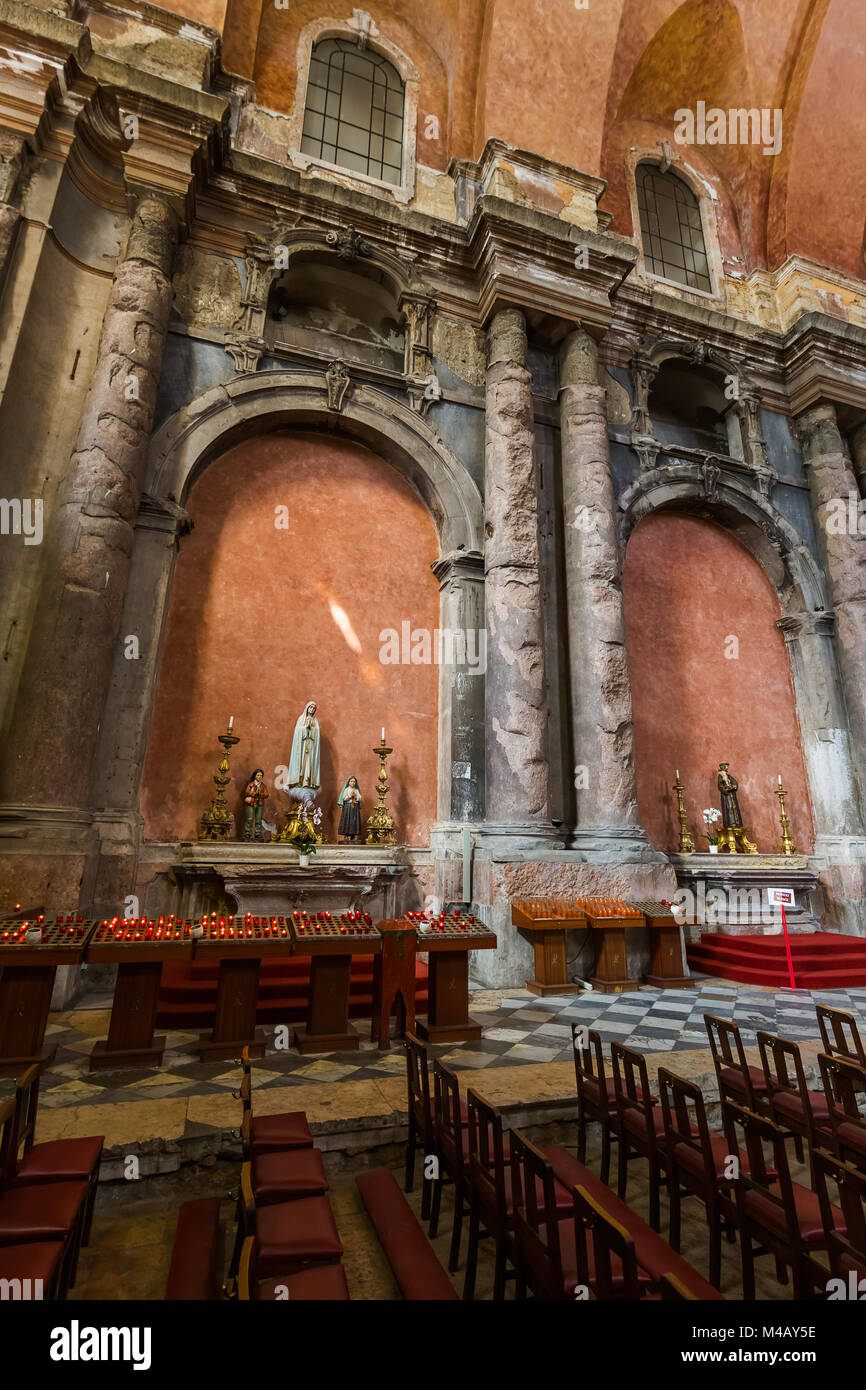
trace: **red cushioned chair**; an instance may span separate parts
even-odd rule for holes
[[[824,1052],[828,1055],[857,1064],[866,1070],[866,1047],[861,1038],[856,1020],[851,1014],[820,1004],[816,1004],[816,1011]]]
[[[57,1285],[58,1297],[65,1298],[68,1289],[74,1284],[89,1192],[88,1183],[83,1181],[53,1182],[19,1186],[14,1181],[17,1154],[16,1137],[17,1101],[12,1097],[0,1107],[0,1248],[35,1243],[59,1243],[62,1247],[62,1266]]]
[[[667,1171],[667,1159],[664,1117],[656,1099],[650,1093],[646,1063],[642,1054],[614,1041],[610,1044],[619,1132],[617,1193],[622,1199],[626,1197],[628,1177],[628,1161],[634,1157],[643,1157],[649,1162],[650,1224],[653,1230],[660,1231],[660,1190],[663,1172]]]
[[[830,1230],[829,1254],[832,1277],[843,1279],[846,1285],[852,1272],[858,1282],[866,1277],[866,1173],[834,1156],[816,1150],[814,1167],[816,1186],[824,1227]],[[838,1228],[832,1220],[833,1205],[830,1198],[829,1186],[832,1182],[838,1191],[838,1204],[843,1216],[844,1230]]]
[[[433,1126],[433,1115],[426,1046],[413,1032],[407,1031],[403,1040],[406,1052],[407,1082],[408,1131],[406,1154],[405,1191],[413,1191],[416,1151],[420,1146],[422,1157],[422,1191],[421,1220],[428,1220],[430,1216],[432,1193],[432,1184],[427,1175],[426,1157],[436,1153]]]
[[[702,1093],[698,1086],[660,1067],[658,1081],[668,1154],[668,1185],[670,1212],[669,1242],[675,1251],[680,1250],[681,1200],[683,1196],[696,1196],[705,1206],[709,1231],[709,1266],[711,1283],[718,1289],[721,1281],[721,1240],[723,1227],[727,1227],[732,1239],[736,1222],[736,1208],[728,1144],[724,1136],[710,1131]]]
[[[719,1089],[720,1101],[729,1100],[759,1114],[767,1113],[767,1083],[762,1069],[748,1064],[738,1025],[734,1023],[705,1013],[704,1020],[710,1043]]]
[[[64,1246],[60,1241],[46,1241],[14,1245],[0,1245],[0,1281],[20,1281],[28,1290],[27,1299],[57,1300],[65,1296],[61,1288],[61,1277],[63,1272]],[[22,1288],[21,1297],[25,1296]]]
[[[515,1215],[514,1225],[515,1299],[525,1299],[529,1290],[538,1299],[561,1301],[572,1299],[578,1284],[577,1257],[575,1245],[575,1224],[556,1204],[556,1182],[552,1166],[544,1154],[521,1133],[516,1131],[510,1135],[512,1187]]]
[[[461,1110],[458,1078],[455,1072],[437,1059],[433,1068],[434,1089],[433,1100],[433,1135],[439,1167],[438,1178],[434,1181],[429,1233],[431,1240],[437,1236],[442,1189],[446,1178],[452,1182],[454,1190],[453,1221],[448,1267],[452,1273],[458,1269],[463,1218],[465,1214],[468,1179],[465,1146],[466,1131],[461,1121]]]
[[[819,1055],[818,1059],[832,1130],[833,1147],[842,1160],[866,1170],[866,1105],[861,1106],[859,1100],[866,1101],[866,1068],[837,1056]]]
[[[844,1218],[838,1207],[829,1205],[822,1211],[818,1194],[791,1179],[785,1145],[786,1133],[778,1124],[726,1101],[723,1107],[724,1128],[730,1154],[738,1160],[739,1174],[735,1187],[741,1244],[743,1299],[754,1300],[754,1255],[769,1253],[792,1270],[794,1299],[809,1298],[812,1289],[826,1285],[827,1270],[814,1258],[818,1251],[828,1251],[833,1230],[844,1231]]]
[[[337,1263],[342,1257],[342,1246],[327,1197],[321,1196],[307,1197],[260,1207],[256,1205],[252,1187],[251,1164],[244,1164],[241,1177],[241,1226],[244,1240],[254,1234],[257,1244],[257,1267],[263,1278],[296,1272],[309,1265]]]
[[[611,1141],[618,1138],[618,1118],[615,1103],[615,1085],[613,1077],[607,1077],[605,1071],[603,1047],[599,1034],[573,1022],[572,1027],[573,1054],[578,1105],[578,1136],[577,1157],[582,1164],[586,1162],[587,1125],[589,1121],[597,1121],[601,1126],[602,1148],[600,1177],[605,1184],[609,1181],[611,1150]]]
[[[468,1171],[470,1191],[469,1241],[463,1298],[470,1301],[474,1296],[478,1246],[482,1230],[495,1241],[495,1258],[494,1300],[504,1299],[508,1259],[511,1252],[511,1235],[514,1225],[508,1165],[510,1155],[509,1146],[504,1137],[501,1116],[497,1110],[471,1089],[467,1092],[468,1130]]]
[[[287,1300],[293,1303],[301,1301],[349,1301],[350,1296],[342,1264],[331,1264],[307,1268],[295,1273],[264,1279],[259,1279],[256,1258],[255,1240],[250,1236],[243,1244],[238,1274],[238,1301],[278,1301]]]
[[[810,1153],[820,1145],[826,1146],[832,1142],[829,1110],[824,1094],[808,1089],[799,1047],[796,1043],[759,1030],[756,1035],[767,1089],[769,1118],[793,1135],[798,1160],[803,1161],[802,1140],[806,1141]]]
[[[592,1290],[597,1300],[639,1300],[649,1287],[649,1277],[638,1267],[634,1243],[627,1229],[619,1224],[585,1188],[578,1184],[573,1193],[578,1286]]]
[[[96,1136],[34,1143],[39,1094],[40,1068],[34,1065],[21,1076],[16,1087],[16,1140],[17,1162],[14,1180],[16,1187],[59,1182],[87,1182],[88,1194],[81,1240],[82,1245],[88,1245],[94,1210],[104,1141],[104,1136]]]
[[[309,1128],[305,1112],[284,1112],[271,1115],[253,1115],[252,1110],[251,1072],[246,1070],[239,1091],[234,1093],[235,1098],[242,1100],[243,1110],[241,1133],[245,1160],[267,1154],[313,1147],[313,1138]]]

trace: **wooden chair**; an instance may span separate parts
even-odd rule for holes
[[[251,1236],[256,1236],[258,1266],[263,1278],[294,1273],[308,1266],[336,1263],[342,1259],[342,1246],[327,1197],[315,1196],[259,1207],[256,1203],[252,1183],[251,1163],[245,1163],[242,1168],[238,1223],[237,1257],[233,1259],[230,1278],[237,1272],[244,1241]]]
[[[833,1146],[841,1160],[866,1170],[866,1104],[861,1106],[860,1100],[866,1101],[866,1068],[837,1056],[819,1055],[818,1059],[832,1131]]]
[[[597,1300],[639,1300],[648,1289],[650,1282],[648,1275],[638,1267],[634,1243],[628,1230],[606,1211],[601,1203],[579,1184],[573,1190],[577,1286],[591,1290]]]
[[[252,1110],[252,1083],[250,1070],[245,1070],[239,1091],[233,1094],[241,1100],[243,1109],[241,1131],[244,1159],[251,1159],[259,1156],[313,1147],[313,1138],[309,1128],[305,1112],[284,1112],[272,1115],[254,1116]]]
[[[17,1083],[16,1094],[15,1143],[17,1157],[14,1179],[15,1186],[40,1185],[59,1182],[86,1182],[88,1189],[81,1239],[82,1246],[88,1244],[91,1229],[105,1136],[96,1136],[34,1143],[39,1094],[40,1067],[34,1066],[25,1071]]]
[[[822,1141],[825,1145],[830,1140],[830,1119],[826,1098],[821,1092],[808,1090],[799,1046],[794,1042],[759,1030],[756,1035],[765,1079],[767,1084],[767,1102],[769,1118],[793,1135],[798,1160],[803,1161],[802,1140],[806,1141],[810,1154]]]
[[[87,1181],[61,1181],[19,1186],[14,1182],[17,1156],[16,1120],[17,1103],[14,1097],[0,1105],[0,1247],[15,1247],[33,1244],[59,1244],[62,1248],[60,1273],[56,1276],[57,1297],[64,1298],[75,1279],[89,1193]]]
[[[626,1198],[628,1175],[628,1163],[631,1157],[643,1157],[648,1161],[650,1193],[650,1224],[654,1231],[660,1231],[660,1190],[663,1172],[667,1169],[664,1117],[655,1098],[650,1093],[646,1063],[643,1055],[614,1041],[611,1048],[619,1140],[617,1193],[620,1198]]]
[[[779,1125],[730,1102],[723,1103],[724,1128],[730,1154],[737,1159],[739,1175],[735,1187],[742,1256],[742,1297],[749,1302],[755,1298],[754,1256],[769,1253],[792,1270],[794,1299],[808,1298],[814,1288],[826,1284],[826,1270],[814,1258],[816,1252],[829,1250],[832,1229],[842,1226],[842,1212],[835,1206],[823,1211],[816,1193],[791,1179],[785,1144],[787,1134]]]
[[[866,1070],[866,1046],[861,1038],[856,1020],[851,1014],[820,1004],[816,1004],[816,1013],[824,1050],[827,1055],[856,1063]]]
[[[439,1167],[438,1177],[434,1183],[429,1231],[430,1240],[437,1236],[442,1190],[446,1176],[453,1183],[454,1199],[452,1234],[448,1266],[450,1272],[458,1269],[463,1218],[465,1214],[468,1179],[464,1138],[466,1131],[461,1121],[459,1082],[455,1072],[437,1059],[433,1068],[434,1091],[433,1098],[433,1131]]]
[[[252,1236],[244,1241],[240,1258],[237,1285],[237,1301],[317,1301],[350,1301],[350,1296],[343,1268],[340,1263],[315,1266],[290,1274],[260,1280],[256,1264],[256,1243]]]
[[[578,1136],[577,1155],[581,1164],[586,1162],[587,1124],[591,1121],[599,1122],[601,1128],[602,1146],[600,1175],[603,1182],[609,1182],[611,1151],[611,1140],[618,1137],[614,1079],[606,1075],[602,1042],[598,1032],[585,1030],[582,1026],[572,1023],[573,1054],[578,1105]],[[578,1044],[585,1039],[587,1045],[582,1047]]]
[[[575,1243],[575,1222],[567,1219],[557,1205],[556,1182],[552,1167],[545,1155],[519,1131],[510,1135],[512,1187],[514,1210],[514,1254],[516,1283],[515,1298],[525,1300],[528,1289],[538,1299],[561,1301],[572,1298],[579,1281]]]
[[[406,1155],[405,1192],[413,1191],[416,1151],[420,1145],[423,1160],[436,1153],[426,1045],[413,1033],[407,1030],[404,1041],[406,1051],[407,1081],[408,1132]],[[429,1220],[432,1195],[432,1184],[423,1162],[422,1167],[422,1191],[421,1220]]]
[[[831,1275],[847,1282],[852,1273],[857,1281],[866,1278],[866,1172],[823,1151],[816,1151],[814,1158],[815,1183],[825,1228],[830,1229],[829,1256]],[[838,1206],[843,1215],[844,1229],[839,1229],[832,1220],[833,1205],[830,1198],[829,1185],[832,1181],[838,1192]]]
[[[661,1067],[657,1075],[668,1152],[668,1185],[670,1212],[669,1242],[675,1251],[680,1250],[681,1212],[681,1197],[695,1195],[705,1207],[709,1231],[709,1260],[710,1282],[718,1289],[721,1282],[721,1244],[723,1227],[727,1227],[732,1237],[736,1221],[736,1207],[734,1197],[734,1180],[729,1167],[729,1148],[724,1136],[710,1131],[702,1092],[697,1085]]]
[[[53,1301],[62,1299],[66,1296],[63,1282],[65,1245],[60,1241],[33,1241],[24,1244],[8,1245],[0,1244],[0,1280],[5,1288],[17,1281],[22,1287],[21,1297]]]
[[[468,1172],[470,1200],[469,1223],[469,1242],[463,1294],[464,1301],[474,1297],[478,1247],[482,1232],[490,1236],[495,1244],[495,1259],[494,1300],[504,1299],[508,1260],[512,1252],[512,1235],[514,1224],[509,1163],[509,1144],[504,1139],[501,1116],[497,1110],[471,1089],[467,1093],[468,1129]]]
[[[710,1293],[706,1290],[700,1291],[693,1285],[687,1284],[676,1275],[668,1273],[661,1276],[658,1286],[660,1296],[662,1301],[707,1301],[711,1298],[724,1301],[724,1296],[713,1287]]]
[[[729,1100],[750,1110],[754,1113],[766,1113],[768,1088],[762,1069],[748,1065],[738,1025],[734,1023],[705,1013],[704,1020],[709,1040],[719,1088],[720,1101]]]

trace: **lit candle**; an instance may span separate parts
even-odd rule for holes
[[[228,730],[230,732],[232,731],[233,725],[233,717],[232,715],[229,719]]]
[[[680,777],[679,770],[677,768],[676,773],[676,779],[678,782]]]

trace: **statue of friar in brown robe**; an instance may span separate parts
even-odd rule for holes
[[[726,761],[719,764],[718,784],[721,800],[722,823],[725,828],[742,829],[743,823],[738,802],[738,782],[728,771],[729,765]]]

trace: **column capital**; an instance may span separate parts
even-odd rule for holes
[[[491,367],[496,364],[512,362],[522,367],[525,366],[528,348],[525,314],[518,308],[507,308],[497,312],[491,320],[488,330],[487,366]]]
[[[179,221],[176,212],[167,199],[155,192],[146,192],[138,195],[132,216],[124,260],[138,260],[153,266],[165,274],[170,275],[174,252],[177,242]]]
[[[468,581],[484,582],[484,555],[478,551],[453,551],[432,562],[431,568],[442,590],[450,581]]]
[[[836,615],[833,609],[828,610],[806,611],[796,614],[787,615],[776,621],[776,625],[783,633],[787,642],[795,641],[804,636],[833,636],[836,631]]]
[[[800,441],[805,461],[826,454],[843,453],[843,442],[839,428],[835,404],[831,401],[823,400],[816,403],[795,417],[795,424]]]

